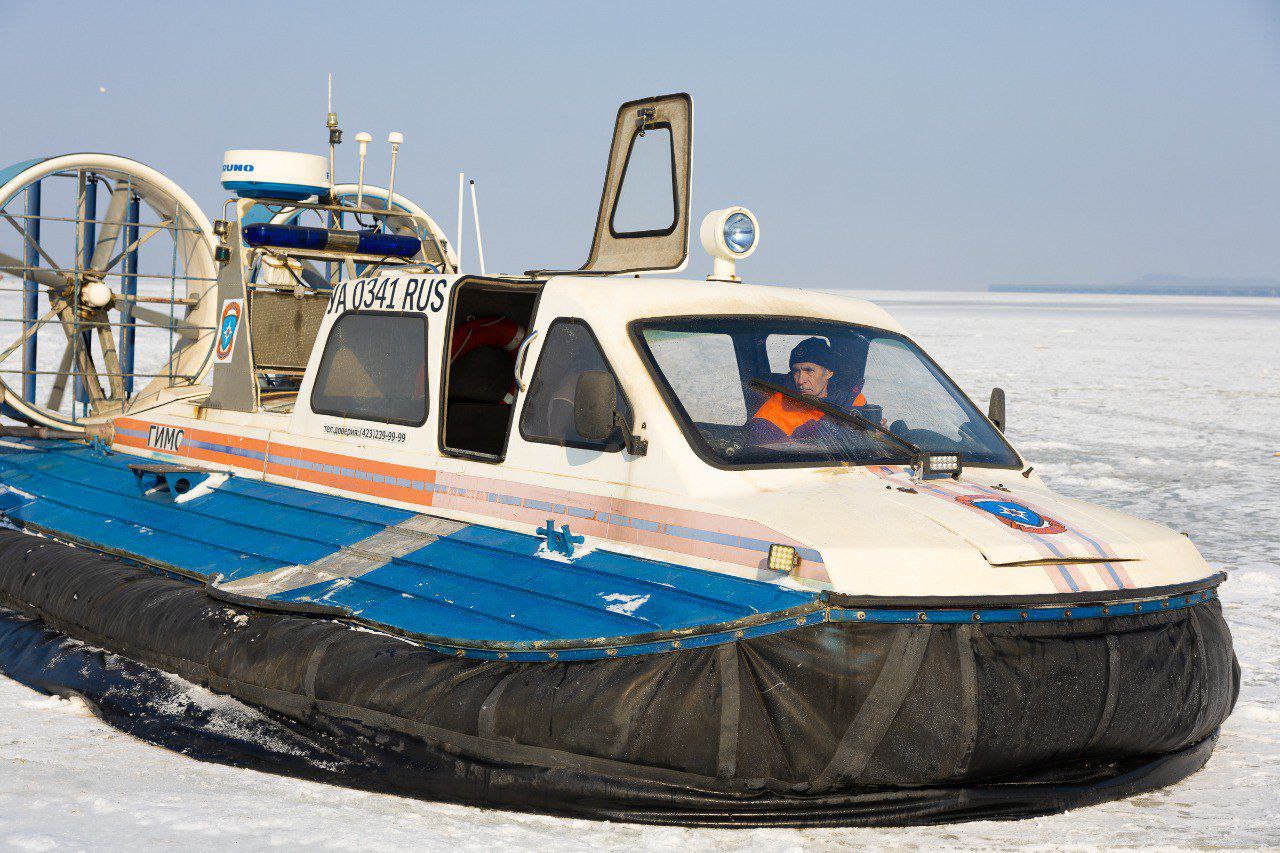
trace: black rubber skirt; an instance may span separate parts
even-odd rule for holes
[[[0,671],[46,692],[81,694],[109,723],[199,758],[431,799],[604,819],[697,826],[897,825],[1041,815],[1171,785],[1202,767],[1236,698],[1240,674],[1217,599],[1181,609],[1096,619],[1012,624],[822,623],[709,648],[581,662],[520,663],[459,658],[319,617],[266,612],[215,601],[201,587],[44,539],[0,530],[0,655]],[[174,716],[169,694],[184,688],[166,673],[242,700],[254,710],[240,737],[204,723],[199,707]]]

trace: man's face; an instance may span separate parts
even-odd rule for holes
[[[828,383],[834,372],[825,367],[811,362],[799,362],[792,367],[792,378],[799,391],[804,394],[821,398],[826,396]]]

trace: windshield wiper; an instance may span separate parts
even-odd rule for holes
[[[754,388],[771,391],[844,421],[873,432],[877,437],[888,441],[911,454],[913,461],[923,453],[921,448],[860,414],[843,410],[820,399],[801,394],[774,383],[752,377],[748,384]]]

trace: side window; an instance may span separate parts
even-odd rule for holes
[[[425,374],[427,323],[423,315],[367,312],[349,312],[341,316],[332,326],[319,364],[311,398],[311,408],[315,413],[420,427],[426,421],[427,407]]]
[[[527,441],[611,452],[621,451],[624,446],[621,430],[617,430],[604,442],[589,441],[578,434],[574,425],[574,407],[576,387],[580,376],[587,371],[603,371],[611,375],[618,390],[618,409],[628,421],[632,415],[631,408],[589,327],[583,321],[575,319],[558,319],[551,325],[526,397],[520,420],[520,434]]]

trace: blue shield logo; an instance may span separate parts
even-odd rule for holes
[[[1018,502],[986,496],[956,496],[956,501],[973,507],[988,513],[1006,525],[1020,531],[1041,534],[1054,534],[1064,532],[1066,528],[1059,522],[1045,516]]]

